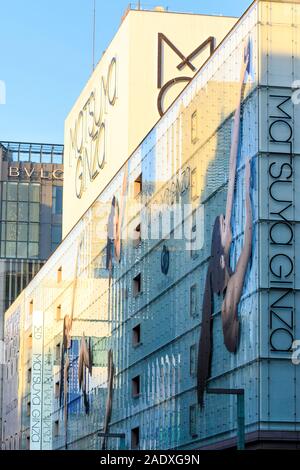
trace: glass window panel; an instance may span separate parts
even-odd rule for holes
[[[6,200],[7,184],[8,183],[4,182],[2,184],[2,196],[3,200]]]
[[[62,194],[63,196],[62,189],[64,189],[60,186],[53,186],[52,205],[52,213],[55,214],[59,215],[62,214],[62,200],[63,202]]]
[[[46,152],[44,151],[42,155],[42,163],[51,163],[51,153]]]
[[[30,197],[30,201],[35,202],[39,202],[40,200],[40,185],[38,184],[31,184],[29,188]]]
[[[6,219],[10,221],[16,221],[17,219],[17,203],[15,202],[7,202],[7,212]]]
[[[16,183],[11,183],[13,182],[9,183],[8,182],[7,189],[7,199],[11,201],[16,201],[17,199],[17,188],[18,184]]]
[[[39,240],[39,224],[30,224],[29,227],[29,240],[32,242],[38,242]]]
[[[6,235],[6,239],[9,241],[16,241],[17,233],[17,224],[15,223],[8,223],[6,224],[7,228]]]
[[[18,207],[18,220],[21,221],[28,221],[28,203],[24,202],[19,202]]]
[[[190,289],[190,314],[193,318],[194,317],[198,315],[198,294],[197,285],[193,285]]]
[[[29,161],[29,153],[27,152],[21,151],[19,154],[19,160],[22,161]]]
[[[29,249],[28,256],[32,258],[38,257],[39,253],[39,247],[38,243],[29,243]]]
[[[31,161],[36,163],[40,163],[41,161],[41,153],[39,152],[35,152],[31,151]]]
[[[19,201],[28,201],[28,193],[29,187],[28,183],[20,183],[19,186]]]
[[[17,245],[17,257],[20,258],[27,258],[27,243],[22,242],[18,242]]]
[[[9,257],[16,257],[16,242],[7,242],[6,245],[6,256]]]
[[[58,246],[59,244],[52,243],[51,246],[51,252],[54,252]]]
[[[59,244],[61,240],[62,232],[62,230],[61,225],[54,225],[52,228],[52,243],[57,244]]]
[[[5,222],[2,222],[1,225],[1,239],[4,240],[6,239],[6,226]]]
[[[1,245],[1,256],[4,257],[6,256],[5,248],[6,246],[5,242],[2,242]]]
[[[6,202],[2,202],[2,220],[5,220],[6,218]]]
[[[18,235],[18,241],[24,241],[24,242],[28,240],[28,224],[24,223],[20,223],[19,222],[17,231]]]
[[[39,222],[39,204],[30,203],[30,211],[29,218],[30,222]]]

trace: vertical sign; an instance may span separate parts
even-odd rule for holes
[[[30,423],[30,450],[40,450],[42,447],[42,397],[43,375],[43,313],[40,311],[33,311],[32,330],[32,367],[31,390],[31,400]]]
[[[268,93],[268,144],[269,148],[268,161],[269,186],[268,192],[269,252],[269,345],[271,353],[291,352],[294,339],[294,334],[295,260],[295,239],[294,206],[294,179],[295,175],[294,160],[294,124],[292,103],[290,93],[287,89],[271,88]]]
[[[52,450],[52,407],[53,385],[53,372],[52,355],[50,349],[43,355],[43,378],[42,385],[43,383],[42,392],[42,450]]]

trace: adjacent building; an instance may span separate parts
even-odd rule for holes
[[[3,329],[4,313],[33,278],[61,241],[62,227],[63,145],[8,142],[0,142],[0,194],[1,208],[0,223],[1,227],[0,238],[0,338],[3,341]]]
[[[104,153],[103,143],[88,154],[88,149],[107,125],[95,118],[96,104],[93,81],[97,76],[97,69],[78,100],[87,103],[88,113],[76,104],[66,121],[66,157],[71,161],[64,198],[79,202],[67,216],[64,240],[5,314],[6,374],[3,402],[3,448],[57,449],[173,449],[212,449],[235,448],[237,444],[237,397],[227,391],[243,391],[246,443],[248,448],[294,448],[299,446],[300,416],[299,404],[300,381],[296,340],[300,338],[299,321],[299,276],[298,223],[300,211],[297,180],[300,143],[296,130],[300,123],[297,78],[300,73],[300,2],[296,0],[283,1],[255,0],[168,108],[127,158],[123,152]],[[114,93],[106,85],[107,111],[113,120]],[[157,59],[161,52],[162,31],[156,31]],[[186,51],[178,68],[188,66],[191,57]],[[142,29],[144,12],[130,12],[128,16],[140,15]],[[144,113],[140,112],[133,118],[143,122]],[[166,12],[148,13],[170,17]],[[221,394],[207,393],[213,389]]]

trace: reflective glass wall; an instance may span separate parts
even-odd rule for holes
[[[21,347],[17,370],[11,377],[20,410],[15,430],[22,448],[111,449],[125,447],[133,449],[188,449],[235,445],[237,432],[236,396],[226,394],[216,395],[207,393],[208,389],[245,389],[245,430],[250,437],[265,429],[269,431],[298,429],[298,414],[284,418],[286,407],[281,405],[282,416],[274,419],[266,411],[271,404],[264,388],[267,379],[275,395],[287,368],[273,376],[272,354],[266,355],[266,333],[269,323],[262,301],[262,271],[267,266],[262,213],[266,197],[262,189],[270,175],[263,167],[262,118],[267,108],[263,101],[264,91],[258,87],[263,77],[261,67],[264,48],[260,34],[264,18],[262,9],[271,6],[273,2],[259,2],[253,4],[203,67],[61,244],[7,313],[6,322],[20,309],[22,321],[21,333],[15,332]],[[277,19],[268,23],[269,33],[277,36]],[[283,105],[269,116],[289,111]],[[274,240],[287,228],[282,226],[273,236]],[[8,434],[2,444],[10,446],[11,438]],[[274,264],[273,271],[278,274],[280,266]],[[276,49],[271,51],[269,60],[273,60]],[[32,387],[41,380],[43,387]],[[288,406],[295,407],[290,396]],[[296,15],[292,24],[299,24]]]

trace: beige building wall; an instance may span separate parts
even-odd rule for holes
[[[199,15],[153,11],[140,11],[130,10],[123,20],[119,29],[76,102],[65,122],[65,162],[63,236],[67,234],[104,188],[160,117],[157,101],[161,88],[177,77],[186,77],[186,79],[166,87],[166,91],[160,105],[164,111],[169,106],[199,68],[210,55],[210,44],[197,53],[179,70],[178,65],[210,37],[214,37],[216,47],[236,22],[237,18]],[[158,51],[159,33],[163,34],[160,57]],[[160,84],[158,77],[159,66],[157,62],[161,63]]]

